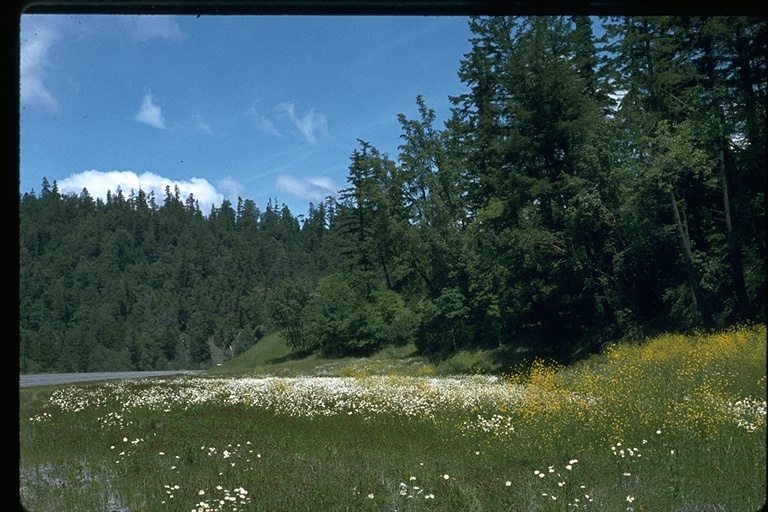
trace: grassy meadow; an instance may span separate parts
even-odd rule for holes
[[[519,372],[496,374],[453,374],[455,367],[483,367],[482,356],[462,355],[457,362],[437,366],[409,354],[407,349],[391,348],[372,358],[335,361],[315,359],[292,360],[280,338],[272,336],[209,375],[26,388],[20,389],[20,502],[29,511],[390,511],[572,511],[576,510],[701,512],[761,510],[766,501],[766,327],[748,326],[705,335],[662,335],[641,345],[619,345],[565,369],[539,361]]]

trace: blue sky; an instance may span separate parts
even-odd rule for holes
[[[105,197],[106,190],[154,190],[160,204],[166,185],[178,186],[184,197],[193,192],[206,215],[225,198],[236,204],[238,196],[251,199],[263,210],[269,198],[288,205],[294,215],[306,214],[310,202],[316,204],[345,186],[351,154],[361,138],[396,160],[401,131],[396,114],[418,119],[416,98],[420,93],[437,114],[439,127],[451,115],[448,97],[466,91],[457,74],[462,57],[470,50],[468,18],[443,16],[150,16],[34,14],[21,17],[20,192],[39,191],[44,175],[64,193],[79,193],[85,186],[93,197]]]

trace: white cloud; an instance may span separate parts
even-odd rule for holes
[[[232,177],[230,176],[226,176],[218,181],[217,184],[218,188],[226,192],[226,196],[230,198],[235,198],[235,200],[231,199],[229,200],[234,204],[236,204],[236,197],[244,195],[245,188],[242,184]]]
[[[148,172],[138,175],[131,171],[113,171],[105,172],[94,170],[73,174],[57,183],[61,194],[79,194],[85,187],[92,197],[106,199],[107,190],[115,193],[119,186],[125,196],[128,197],[132,191],[142,190],[148,194],[154,192],[156,202],[160,207],[164,202],[166,186],[170,188],[172,194],[178,186],[181,199],[186,200],[191,193],[199,203],[201,212],[207,216],[213,205],[220,206],[225,196],[205,179],[201,178],[192,178],[188,181],[180,181],[167,178]]]
[[[59,31],[51,24],[36,23],[39,19],[27,17],[23,17],[20,51],[20,103],[22,107],[41,107],[50,113],[56,115],[59,111],[59,103],[49,89],[46,83],[47,71],[51,68],[50,55],[51,48],[59,39]]]
[[[140,16],[127,16],[123,18],[124,22],[128,27],[133,37],[140,41],[146,41],[152,39],[179,40],[183,39],[184,35],[175,19],[169,16],[155,15],[142,15]]]
[[[155,104],[151,93],[146,93],[143,99],[141,107],[134,119],[137,121],[159,129],[167,130],[161,107]]]
[[[328,135],[327,119],[324,115],[318,114],[312,109],[301,117],[296,114],[294,104],[289,102],[283,102],[277,106],[278,112],[287,116],[293,126],[301,133],[305,140],[311,144],[315,144],[317,140],[317,135]]]
[[[210,134],[212,131],[209,124],[205,121],[199,113],[198,113],[193,116],[193,121],[195,128],[199,131]]]
[[[199,203],[201,212],[207,216],[213,206],[220,206],[224,199],[224,195],[220,192],[204,178],[197,178],[193,177],[189,182],[174,182],[174,184],[179,186],[182,197],[187,198],[191,192]]]
[[[318,203],[323,201],[329,196],[335,196],[337,192],[337,188],[329,178],[323,177],[315,177],[304,179],[298,179],[289,175],[281,175],[277,178],[276,185],[277,188],[302,199],[313,201]]]
[[[248,113],[258,130],[264,134],[276,137],[281,137],[286,133],[295,132],[312,145],[316,144],[319,136],[329,136],[326,116],[316,113],[313,108],[302,116],[298,115],[293,102],[282,102],[273,108],[270,114],[265,115],[253,106],[248,109]]]
[[[277,137],[281,137],[282,135],[280,131],[272,120],[258,111],[255,107],[248,108],[248,114],[253,121],[257,129],[264,134]]]

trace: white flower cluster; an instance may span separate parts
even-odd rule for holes
[[[557,501],[559,497],[570,501],[566,504],[573,509],[586,508],[587,503],[594,501],[585,491],[586,486],[582,484],[578,489],[571,490],[572,485],[568,481],[574,468],[579,461],[576,459],[570,459],[567,464],[563,466],[567,472],[560,473],[554,465],[548,467],[546,471],[535,470],[534,475],[540,480],[548,479],[548,484],[550,488],[550,492],[542,492],[541,495],[554,501]],[[511,485],[511,482],[507,482],[507,486]]]
[[[209,501],[200,501],[191,512],[222,512],[227,510],[226,506],[230,506],[233,512],[238,511],[237,504],[244,505],[248,504],[251,500],[248,491],[241,487],[236,488],[232,491],[224,488],[219,484],[216,489],[222,496]],[[206,494],[205,490],[199,490],[198,495],[203,496]]]
[[[636,457],[638,458],[643,456],[637,448],[623,448],[621,442],[618,442],[610,447],[614,455],[621,458],[630,458]]]
[[[110,393],[104,392],[104,388],[91,386],[85,387],[71,386],[69,387],[57,389],[53,391],[50,401],[60,406],[62,410],[66,411],[77,412],[90,409],[100,408],[108,405],[111,399]]]
[[[341,415],[358,415],[368,419],[379,414],[395,414],[410,417],[433,418],[436,412],[466,411],[477,407],[511,405],[520,399],[523,388],[503,382],[494,376],[434,377],[407,377],[374,376],[364,378],[342,377],[323,377],[208,379],[204,378],[174,379],[143,379],[113,383],[106,383],[102,386],[85,388],[71,387],[62,389],[51,397],[50,403],[65,412],[106,406],[105,396],[122,404],[123,410],[144,409],[169,411],[173,409],[185,410],[210,403],[241,405],[263,408],[277,413],[298,417],[311,417]]]
[[[760,426],[765,427],[766,423],[766,400],[747,397],[735,402],[728,403],[728,410],[734,417],[738,426],[752,432],[756,431]]]
[[[487,418],[482,415],[477,415],[476,419],[472,421],[463,422],[462,428],[467,432],[480,432],[488,434],[501,435],[509,435],[513,434],[515,430],[512,422],[512,418],[508,416],[504,416],[500,414],[494,414]]]
[[[195,493],[202,499],[195,506],[192,512],[237,512],[244,509],[238,507],[249,504],[251,500],[249,493],[244,487],[238,487],[233,490],[228,489],[220,485],[216,485],[214,489],[200,489]],[[250,448],[251,442],[249,441],[244,444],[229,444],[222,451],[212,446],[201,446],[201,451],[205,452],[212,460],[206,464],[223,464],[235,466],[236,462],[242,462],[245,467],[244,471],[251,469],[248,464],[254,451]],[[180,488],[179,484],[168,484],[164,486],[168,500],[178,498]],[[169,463],[173,464],[177,463],[180,457],[167,455]],[[170,470],[178,474],[177,465],[171,465]],[[166,457],[166,452],[159,452],[159,456]],[[255,458],[261,458],[261,454],[256,454]],[[160,504],[167,504],[166,499]],[[123,442],[128,442],[126,437]],[[217,460],[221,456],[221,461]]]
[[[131,420],[126,423],[124,418],[121,414],[114,412],[109,412],[103,416],[98,418],[98,422],[102,428],[108,427],[109,428],[114,428],[121,429],[128,425],[132,424]]]
[[[295,417],[354,415],[370,418],[380,414],[387,414],[432,419],[439,413],[452,413],[456,411],[511,410],[529,393],[541,394],[542,390],[510,383],[493,376],[465,376],[443,377],[377,375],[364,377],[322,377],[312,376],[285,378],[271,376],[260,378],[189,378],[143,379],[107,382],[99,386],[72,386],[55,390],[48,404],[65,413],[102,408],[116,402],[121,404],[123,414],[136,409],[148,409],[165,411],[190,409],[212,403],[256,407]],[[766,400],[747,397],[731,403],[722,404],[740,427],[753,431],[766,426]],[[488,417],[480,416],[464,425],[466,431],[506,434],[514,433],[510,418],[498,413]],[[101,426],[124,426],[122,415],[112,412],[100,418]],[[51,412],[47,411],[29,419],[42,422],[51,418]],[[567,399],[590,402],[588,398],[568,394]]]
[[[49,413],[45,411],[41,413],[34,416],[30,418],[30,421],[34,421],[38,422],[49,421],[53,418],[52,414]]]
[[[413,484],[409,485],[403,482],[400,482],[398,492],[399,496],[409,499],[419,498],[424,499],[435,499],[434,493],[425,494],[424,489],[417,485]],[[415,476],[411,476],[409,479],[410,482],[415,482],[417,478]]]

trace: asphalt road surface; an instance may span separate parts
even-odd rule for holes
[[[82,373],[56,374],[45,374],[23,375],[19,375],[19,386],[23,387],[43,385],[75,383],[78,382],[102,380],[125,379],[152,377],[158,377],[185,374],[194,374],[203,373],[200,371],[135,371],[133,372]]]

